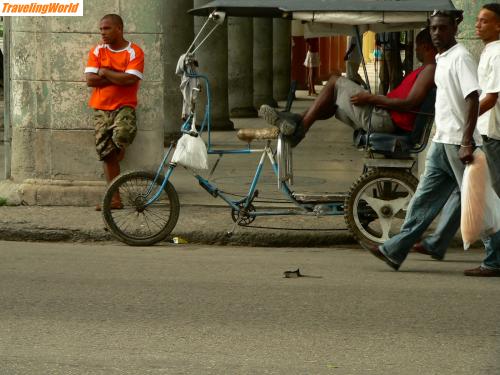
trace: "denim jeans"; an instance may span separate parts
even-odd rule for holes
[[[460,227],[461,213],[461,198],[460,191],[457,187],[452,193],[442,210],[440,217],[434,232],[430,235],[423,239],[421,243],[424,248],[439,258],[443,258],[444,257],[448,247]]]
[[[500,140],[493,139],[486,136],[482,136],[483,140],[483,149],[485,153],[489,168],[492,184],[495,191],[500,198]]]
[[[465,167],[458,157],[459,146],[432,142],[427,156],[425,170],[414,195],[409,205],[406,217],[400,233],[394,236],[380,246],[380,250],[390,259],[397,264],[402,264],[412,247],[420,238],[445,205],[452,194],[451,202],[444,214],[456,219],[449,222],[442,221],[442,227],[456,228],[451,235],[447,232],[447,236],[453,236],[458,228],[456,217],[456,210],[460,211],[460,200],[459,191]],[[500,269],[500,231],[482,240],[486,250],[486,255],[482,265],[487,268]],[[452,237],[439,239],[442,247],[446,246]],[[458,223],[460,218],[458,214]]]

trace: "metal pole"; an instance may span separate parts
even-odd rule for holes
[[[357,42],[356,42],[360,57],[361,57],[361,62],[362,64],[365,77],[365,81],[367,85],[368,90],[371,94],[371,88],[367,71],[365,60],[363,54],[361,43],[362,41],[360,33],[359,28],[358,26],[355,26],[355,34]]]

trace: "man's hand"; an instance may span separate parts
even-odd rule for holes
[[[367,92],[361,92],[357,94],[353,96],[352,96],[350,100],[352,104],[358,106],[368,104],[370,104],[373,97],[373,95]]]
[[[86,76],[87,86],[90,87],[104,87],[112,84],[111,83],[111,82],[104,77],[101,76],[95,73],[86,73],[85,76]]]
[[[110,70],[106,68],[99,68],[98,73],[99,76],[102,77],[106,77],[107,70],[108,71]]]
[[[473,153],[475,147],[472,145],[461,145],[459,151],[459,157],[463,164],[467,164],[471,163],[474,159]]]

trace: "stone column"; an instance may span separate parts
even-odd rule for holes
[[[231,117],[257,117],[257,112],[253,105],[253,18],[232,17],[228,19],[228,65],[229,87],[229,105]]]
[[[285,100],[287,99],[290,86],[291,74],[291,21],[280,19],[274,19],[273,24],[273,95],[276,100]]]
[[[85,82],[84,70],[90,48],[100,40],[99,23],[102,16],[108,13],[119,13],[125,21],[125,38],[140,45],[145,52],[145,78],[141,83],[137,116],[139,130],[134,142],[128,149],[122,165],[122,171],[129,169],[152,169],[160,160],[163,148],[163,64],[160,53],[163,40],[163,0],[151,0],[146,8],[142,3],[125,0],[113,0],[106,2],[98,0],[86,0],[83,17],[12,17],[11,38],[11,78],[10,87],[12,135],[12,168],[11,179],[18,187],[18,200],[29,204],[50,205],[94,205],[101,200],[105,185],[101,164],[96,155],[92,110],[87,107],[90,91]]]
[[[212,130],[233,130],[234,126],[229,117],[228,92],[228,50],[227,19],[224,24],[217,29],[205,42],[196,53],[199,64],[199,72],[207,76],[211,85],[212,99],[211,113],[212,115]],[[204,99],[206,95],[201,95],[197,104],[198,112],[198,117],[201,121],[201,114],[205,107]],[[206,20],[206,17],[195,17],[195,34],[199,31]],[[194,0],[194,6],[199,7],[209,2],[211,0]]]
[[[194,17],[186,12],[193,8],[193,0],[170,0],[165,2],[166,7],[164,20],[162,21],[166,27],[164,36],[165,42],[163,53],[165,61],[164,68],[164,75],[165,79],[164,92],[165,120],[164,126],[165,132],[165,144],[167,144],[172,140],[177,139],[180,134],[180,122],[182,106],[182,95],[179,89],[180,77],[175,74],[175,69],[180,55],[186,52],[194,37]]]
[[[253,58],[254,74],[254,105],[257,109],[263,104],[267,104],[276,108],[277,104],[273,97],[273,20],[266,18],[254,18],[254,31],[253,48],[254,54]]]

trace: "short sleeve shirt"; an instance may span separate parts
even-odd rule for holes
[[[490,93],[500,93],[500,41],[495,41],[487,44],[482,52],[478,68],[478,74],[479,84],[482,90],[480,100]],[[478,119],[477,127],[480,133],[489,137],[500,140],[500,94],[494,107],[481,115]]]
[[[116,71],[131,74],[143,79],[144,65],[144,54],[141,48],[133,43],[129,43],[127,47],[121,50],[113,50],[106,44],[98,45],[92,48],[89,53],[87,65],[85,69],[85,73],[98,73],[99,68],[107,68]],[[139,81],[134,84],[128,86],[110,85],[103,87],[95,87],[92,92],[89,104],[91,108],[103,110],[114,110],[126,106],[134,108],[137,106],[137,94],[139,86]]]
[[[477,65],[472,56],[462,44],[458,43],[440,55],[436,54],[436,60],[435,83],[437,87],[435,109],[435,118],[436,130],[433,142],[460,145],[465,128],[465,108],[466,104],[465,99],[468,95],[475,91],[480,91],[477,76]],[[477,145],[481,145],[481,138],[476,128],[474,134],[474,140]]]

